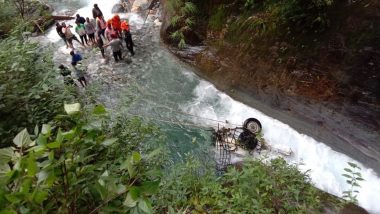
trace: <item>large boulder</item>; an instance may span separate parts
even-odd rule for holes
[[[112,13],[124,13],[128,12],[128,8],[126,8],[126,4],[128,4],[124,2],[123,1],[124,5],[119,3],[114,5],[112,9]]]

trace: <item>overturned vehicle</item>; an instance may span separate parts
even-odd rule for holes
[[[266,155],[271,153],[283,156],[289,156],[292,154],[292,150],[289,148],[280,148],[273,145],[268,144],[263,137],[262,132],[262,127],[261,123],[258,119],[254,118],[249,118],[244,121],[243,126],[237,126],[233,128],[228,128],[219,124],[217,128],[213,133],[213,138],[215,149],[215,156],[217,164],[217,171],[224,171],[229,165],[234,164],[240,161],[247,156],[260,156],[264,150]]]

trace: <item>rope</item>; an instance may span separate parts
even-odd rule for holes
[[[211,129],[209,127],[207,130],[205,126],[201,126],[193,123],[177,122],[167,120],[154,117],[150,117],[145,115],[144,116],[136,113],[131,112],[127,112],[128,115],[135,116],[144,119],[148,119],[157,121],[167,123],[176,125],[182,128],[184,127],[182,125],[198,128],[203,129],[207,131],[211,131]]]

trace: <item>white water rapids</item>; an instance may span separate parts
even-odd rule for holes
[[[234,100],[223,92],[219,91],[209,82],[199,79],[190,71],[182,70],[183,75],[188,79],[183,82],[197,80],[197,84],[193,91],[193,97],[186,102],[178,104],[183,111],[196,115],[222,121],[227,120],[235,124],[240,124],[249,117],[254,117],[261,121],[265,138],[270,144],[289,147],[293,150],[293,155],[287,162],[299,165],[299,168],[303,171],[310,169],[310,175],[315,186],[325,191],[340,197],[342,196],[342,192],[350,188],[342,174],[347,166],[348,161],[357,163],[362,168],[361,173],[365,181],[360,183],[358,198],[359,205],[363,207],[371,213],[380,213],[380,201],[378,198],[380,194],[380,179],[373,170],[365,167],[360,163],[343,154],[334,151],[329,147],[322,143],[317,141],[306,135],[299,133],[289,126],[275,119],[239,102]],[[113,5],[119,1],[115,0],[105,0],[99,1],[88,0],[86,7],[80,9],[76,12],[85,17],[92,17],[91,11],[94,3],[98,4],[103,13],[106,18],[110,18]],[[55,27],[47,34],[47,38],[54,43],[60,42],[62,46],[59,50],[63,50],[58,54],[68,54],[56,32]],[[136,14],[127,14],[132,28],[139,29],[143,23],[144,18],[140,17]],[[179,63],[174,59],[169,59],[175,63]],[[160,34],[157,30],[155,33]],[[74,25],[72,20],[70,23]],[[139,51],[137,46],[136,51]]]

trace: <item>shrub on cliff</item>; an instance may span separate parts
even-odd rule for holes
[[[178,48],[184,48],[186,44],[186,40],[191,38],[185,38],[190,36],[192,31],[195,24],[195,13],[197,12],[197,8],[193,2],[189,0],[169,0],[167,8],[172,15],[170,19],[169,31],[170,33],[169,37],[173,42],[177,43]]]

